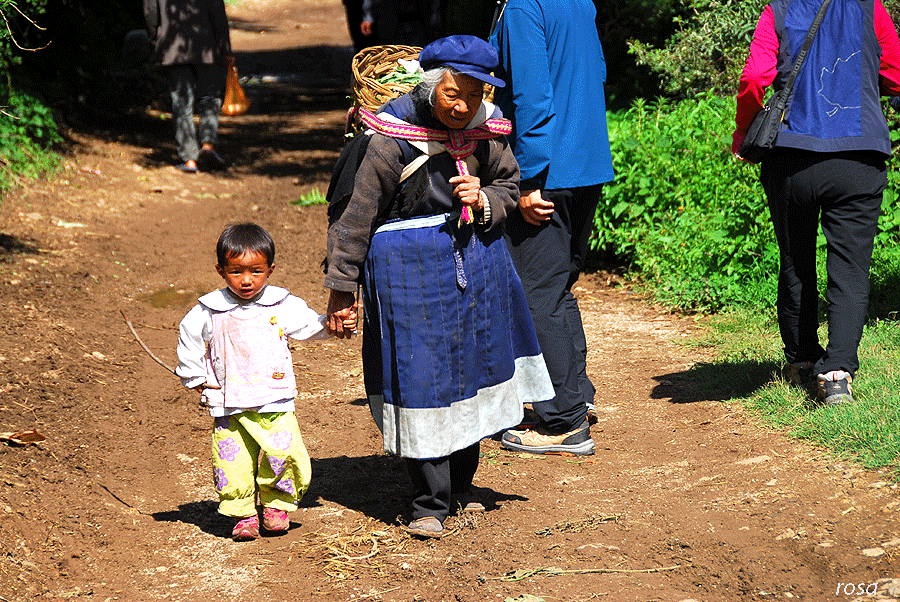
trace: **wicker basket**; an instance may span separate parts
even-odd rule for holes
[[[407,60],[417,59],[421,48],[401,45],[383,45],[370,47],[362,50],[354,56],[351,67],[352,73],[352,89],[354,109],[360,106],[373,112],[386,102],[410,91],[415,85],[398,83],[386,84],[377,81],[397,69],[398,60],[402,59]]]
[[[354,56],[351,64],[353,105],[348,118],[347,131],[358,131],[361,126],[358,115],[359,108],[364,107],[373,113],[386,102],[411,91],[415,84],[392,83],[386,84],[377,81],[396,70],[399,59],[410,60],[417,59],[422,48],[399,45],[383,45],[370,47],[362,50]],[[493,101],[494,86],[484,85],[484,100]]]

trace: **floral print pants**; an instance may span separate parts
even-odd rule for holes
[[[212,440],[214,483],[220,498],[219,513],[237,518],[255,515],[257,492],[262,506],[288,511],[294,510],[309,486],[311,478],[310,460],[304,444],[293,412],[269,413],[246,411],[239,414],[215,418]]]

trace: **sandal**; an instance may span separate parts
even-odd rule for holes
[[[441,538],[442,534],[442,523],[435,517],[427,516],[413,520],[408,526],[406,531],[413,535],[424,538]]]

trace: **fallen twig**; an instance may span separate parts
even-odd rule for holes
[[[667,567],[662,567],[643,569],[616,569],[604,568],[582,569],[574,569],[566,570],[553,568],[523,569],[512,571],[502,576],[490,578],[482,577],[483,580],[498,580],[508,582],[517,582],[539,574],[553,575],[574,574],[605,573],[609,574],[614,573],[636,574],[641,573],[654,573],[678,569],[682,566],[681,564]]]
[[[129,329],[139,344],[148,355],[158,364],[173,374],[176,374],[174,369],[169,366],[164,362],[154,355],[152,351],[145,345],[133,327],[131,322],[123,310],[119,309]]]

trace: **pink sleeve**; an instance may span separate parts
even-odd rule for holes
[[[737,97],[736,124],[731,150],[736,153],[739,149],[754,118],[763,105],[765,89],[772,84],[777,74],[777,58],[779,47],[779,40],[775,31],[773,10],[766,5],[758,21],[750,47],[750,53],[740,79]]]
[[[875,0],[874,27],[882,51],[880,63],[880,90],[882,95],[889,96],[900,96],[900,40],[892,19],[880,0]]]

